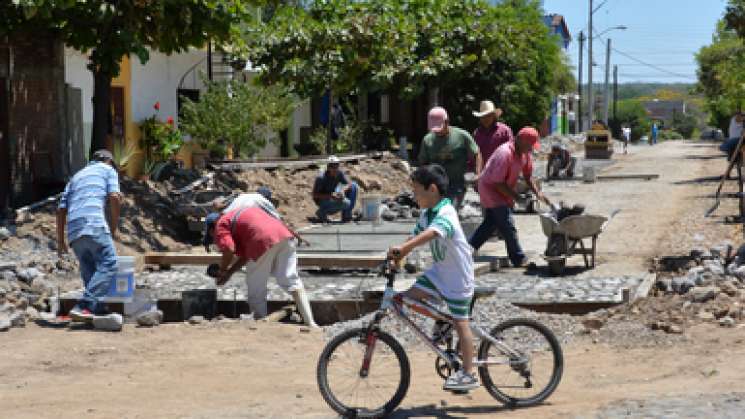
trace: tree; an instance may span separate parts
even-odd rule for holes
[[[272,20],[246,31],[247,55],[251,62],[263,68],[262,80],[266,83],[282,82],[290,86],[302,97],[319,96],[330,90],[333,95],[389,90],[404,99],[412,98],[433,87],[445,89],[446,104],[454,110],[471,109],[482,97],[495,99],[507,108],[505,114],[516,124],[538,124],[547,113],[552,95],[557,89],[555,70],[562,66],[559,47],[543,23],[539,1],[515,0],[492,6],[481,0],[316,0],[308,2],[307,9],[295,7],[276,8]]]
[[[620,126],[629,126],[631,129],[631,140],[637,140],[642,136],[648,134],[651,128],[651,123],[644,107],[638,100],[624,100],[618,102],[617,112],[617,116],[612,125],[619,128],[613,131],[620,131]]]
[[[266,87],[247,82],[234,80],[229,82],[209,82],[207,92],[196,102],[186,99],[182,108],[181,129],[192,136],[204,148],[215,154],[224,156],[226,147],[230,145],[235,153],[245,157],[253,156],[265,146],[270,132],[277,132],[287,128],[293,111],[297,105],[295,97],[285,88],[279,85]]]
[[[26,30],[50,30],[57,34],[65,44],[79,51],[89,54],[88,69],[93,73],[94,85],[94,99],[92,140],[90,152],[103,147],[105,139],[110,129],[111,80],[119,74],[121,59],[125,56],[136,55],[144,65],[149,59],[149,49],[168,54],[182,52],[191,47],[203,47],[209,39],[219,43],[228,42],[247,13],[246,0],[191,0],[187,1],[155,0],[89,0],[85,1],[65,0],[7,0],[0,5],[0,35]]]
[[[731,12],[739,10],[742,2],[731,0],[725,19],[719,22],[711,44],[700,49],[696,56],[699,67],[697,71],[698,79],[696,90],[706,96],[705,107],[710,116],[710,124],[723,129],[727,129],[730,117],[736,111],[744,108],[745,99],[745,45],[742,38],[734,31],[740,28],[737,18],[739,12]],[[736,9],[732,9],[733,4],[738,4]]]

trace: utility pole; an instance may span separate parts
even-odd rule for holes
[[[589,127],[591,128],[593,123],[594,117],[593,77],[593,4],[593,0],[589,0],[589,17],[588,28],[589,32],[588,45],[588,103]]]
[[[604,118],[603,120],[606,126],[608,126],[609,106],[609,96],[610,92],[609,87],[610,63],[611,44],[611,40],[609,37],[607,40],[606,57],[605,72],[604,95]]]
[[[582,81],[583,77],[583,45],[585,40],[583,31],[580,31],[579,36],[579,51],[578,74],[578,98],[577,104],[575,130],[575,134],[578,134],[583,131],[582,121],[583,119],[582,107],[583,95],[583,85]]]
[[[617,119],[617,111],[618,89],[618,66],[614,64],[613,81],[613,118],[615,122]]]

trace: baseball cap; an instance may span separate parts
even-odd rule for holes
[[[105,162],[110,161],[112,165],[116,168],[117,167],[114,161],[113,155],[109,150],[103,149],[99,149],[93,153],[92,158],[93,161],[101,162]]]
[[[540,136],[538,132],[535,128],[531,127],[523,127],[518,133],[517,138],[519,140],[527,142],[532,145],[535,150],[540,150]]]
[[[205,228],[203,240],[203,244],[207,252],[210,251],[209,247],[213,242],[213,238],[210,231],[220,218],[221,214],[217,212],[209,213],[205,218]]]
[[[442,132],[448,120],[448,116],[447,111],[443,108],[438,106],[431,109],[428,114],[428,130],[436,134],[438,134]]]

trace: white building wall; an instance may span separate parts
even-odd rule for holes
[[[166,120],[170,115],[178,123],[177,92],[181,79],[191,67],[203,60],[207,55],[206,51],[193,50],[188,52],[169,56],[159,53],[151,52],[149,61],[144,65],[135,57],[130,60],[131,66],[131,95],[132,117],[134,122],[138,123],[147,118],[154,115],[156,111],[153,107],[156,102],[160,102],[160,110],[157,116],[162,120]],[[202,67],[206,68],[206,64]]]

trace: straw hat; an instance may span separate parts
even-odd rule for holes
[[[479,111],[474,111],[472,112],[475,117],[482,117],[487,115],[493,112],[497,117],[501,115],[502,111],[498,108],[496,108],[493,102],[489,100],[485,100],[480,102],[480,107]]]

